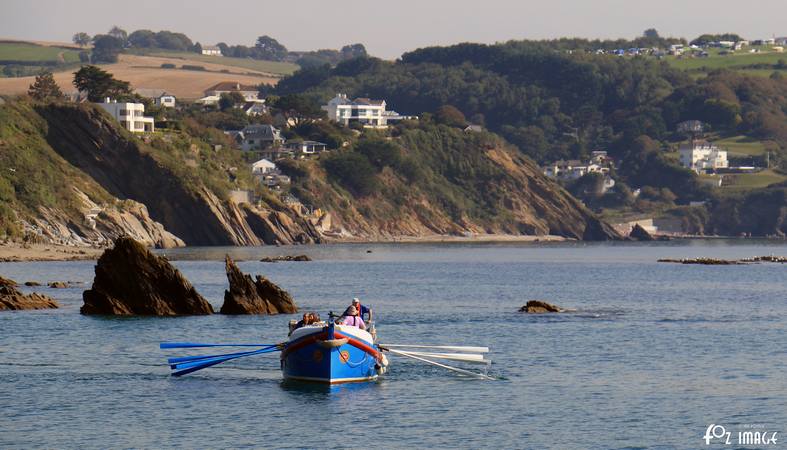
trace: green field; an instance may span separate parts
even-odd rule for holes
[[[35,62],[70,63],[79,62],[79,51],[74,49],[69,49],[58,47],[54,47],[42,46],[30,43],[0,42],[0,62],[4,61]]]
[[[763,188],[775,183],[779,183],[787,181],[787,175],[776,172],[772,169],[768,169],[760,172],[747,174],[741,174],[725,175],[725,185],[721,189],[735,191]],[[729,179],[730,184],[726,185]]]
[[[710,139],[714,144],[727,151],[730,155],[751,156],[760,156],[764,154],[766,150],[766,146],[760,141],[741,135],[730,137],[722,139]]]
[[[732,54],[724,55],[719,54],[720,49],[710,49],[708,52],[710,56],[701,58],[699,57],[667,57],[666,59],[669,64],[675,68],[692,71],[706,71],[723,68],[741,70],[749,66],[756,64],[765,64],[773,66],[779,63],[779,59],[787,61],[787,53],[782,53],[776,52],[764,47],[760,48],[761,53],[748,53],[749,47],[744,47],[744,49]],[[748,69],[757,72],[752,75],[769,75],[773,72],[773,68],[767,69]]]
[[[129,51],[133,54],[153,56],[182,59],[191,62],[199,62],[224,65],[236,67],[278,75],[290,75],[300,67],[295,64],[282,62],[258,60],[252,59],[202,55],[190,52],[184,52],[161,50],[146,50]]]

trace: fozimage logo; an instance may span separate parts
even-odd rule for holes
[[[709,424],[703,437],[706,445],[713,443],[724,445],[735,445],[739,446],[746,445],[756,445],[761,446],[777,444],[777,431],[769,431],[765,429],[764,425],[754,424],[745,424],[740,426],[741,430],[733,431],[729,431],[723,425],[713,424]]]

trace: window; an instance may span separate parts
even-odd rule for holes
[[[134,122],[134,128],[137,130],[144,130],[144,123],[142,122]]]
[[[124,109],[120,109],[119,111],[119,115],[121,116],[125,116],[130,115],[128,110]]]

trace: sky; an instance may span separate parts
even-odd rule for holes
[[[75,32],[84,31],[91,35],[105,32],[115,24],[130,32],[137,29],[180,31],[204,45],[218,43],[252,45],[258,35],[270,35],[291,50],[313,50],[321,48],[337,48],[352,43],[363,43],[370,54],[387,59],[398,58],[403,52],[426,46],[471,42],[491,43],[516,39],[536,39],[566,37],[602,38],[634,38],[648,28],[656,28],[661,35],[692,38],[704,33],[736,32],[749,39],[787,35],[787,0],[758,0],[750,3],[730,0],[537,0],[392,0],[380,2],[348,0],[291,0],[287,1],[243,0],[208,1],[204,0],[0,0],[0,38],[51,41],[69,41]]]

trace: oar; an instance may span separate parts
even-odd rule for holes
[[[430,358],[442,359],[460,361],[478,364],[491,364],[491,361],[484,359],[484,356],[480,354],[447,353],[413,352],[405,352],[409,354]]]
[[[278,344],[254,344],[250,343],[234,344],[225,344],[203,343],[175,342],[164,342],[160,343],[160,349],[187,348],[212,347],[261,347],[274,346]]]
[[[490,348],[486,347],[457,346],[422,345],[416,345],[394,344],[383,344],[387,348],[414,348],[431,349],[446,350],[463,352],[476,353],[488,353]]]
[[[189,363],[185,363],[176,366],[181,369],[172,373],[172,376],[180,376],[195,372],[196,371],[234,359],[246,356],[251,356],[257,354],[272,352],[279,349],[266,348],[255,351],[233,356],[219,357],[201,361],[196,361]]]
[[[189,361],[186,361],[173,364],[171,362],[170,367],[173,369],[183,369],[197,366],[216,361],[222,362],[241,357],[250,356],[254,354],[258,354],[269,353],[278,350],[276,349],[265,349],[268,351],[260,351],[241,353],[232,355],[218,356]]]
[[[406,352],[390,349],[385,349],[389,352],[398,355],[408,357],[414,359],[449,370],[469,376],[489,380],[494,380],[494,378],[485,375],[443,364],[420,357]]]
[[[220,357],[242,355],[254,352],[255,351],[246,351],[240,352],[223,354],[201,355],[181,357],[177,357],[169,358],[168,361],[169,364],[178,364],[178,363],[194,361],[207,359],[211,359],[216,357]],[[268,346],[267,348],[272,348],[276,346]]]

